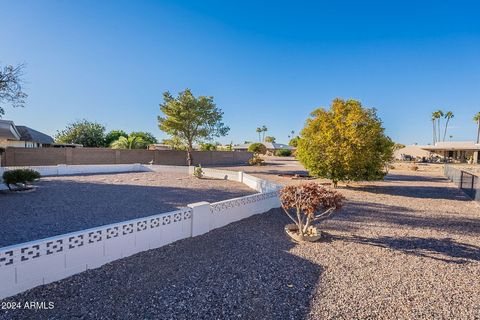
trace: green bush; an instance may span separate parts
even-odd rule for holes
[[[200,164],[199,165],[194,167],[193,175],[197,178],[200,179],[204,176],[204,173],[202,168]]]
[[[291,150],[287,149],[278,149],[280,150],[276,150],[275,155],[278,156],[282,156],[287,157],[292,155],[292,154]]]
[[[28,183],[40,178],[40,174],[36,171],[31,169],[14,169],[16,170],[11,170],[3,172],[3,178],[4,182],[11,191],[11,185],[19,186],[19,184],[24,184],[19,188],[25,188]]]
[[[253,166],[255,165],[259,166],[260,165],[264,165],[264,160],[257,154],[256,153],[253,157],[248,160],[248,163]]]
[[[264,155],[267,153],[267,149],[265,145],[261,143],[254,143],[249,146],[248,151],[253,152],[257,154],[261,154]]]

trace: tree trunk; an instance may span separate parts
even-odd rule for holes
[[[448,125],[450,118],[447,118],[446,125],[445,123],[445,128],[443,137],[443,141],[445,141],[445,139],[447,131]]]
[[[480,143],[480,118],[477,123],[477,138],[476,142],[477,144]]]
[[[191,143],[190,142],[187,148],[187,162],[188,166],[192,166],[193,162],[193,157],[192,155],[193,147]]]
[[[435,120],[432,121],[433,127],[433,145],[435,145],[436,139],[436,135],[435,124]]]
[[[439,142],[442,140],[440,139],[441,133],[441,118],[439,118],[438,121],[438,125],[437,132],[438,136],[437,141]]]
[[[303,241],[303,226],[301,214],[301,209],[300,209],[297,207],[296,211],[297,215],[298,225],[297,223],[298,231],[300,239],[301,240]]]

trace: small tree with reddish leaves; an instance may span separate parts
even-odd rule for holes
[[[282,188],[280,192],[280,199],[285,212],[298,228],[298,234],[302,241],[311,226],[328,218],[337,210],[342,206],[343,195],[336,191],[328,189],[314,182],[307,182],[297,185],[292,185]]]

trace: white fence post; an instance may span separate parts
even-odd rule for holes
[[[210,220],[211,214],[210,203],[206,202],[196,202],[198,203],[189,204],[188,207],[192,209],[192,237],[199,235],[205,234],[211,230],[211,218]]]
[[[241,183],[243,183],[243,171],[239,171],[238,174],[238,181]]]

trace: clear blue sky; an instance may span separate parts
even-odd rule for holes
[[[359,99],[365,106],[376,107],[389,135],[396,141],[404,143],[428,143],[431,139],[430,113],[438,108],[452,110],[455,114],[450,132],[456,140],[475,139],[475,125],[471,118],[480,108],[480,5],[478,1],[328,1],[321,2],[273,1],[2,1],[0,5],[0,63],[5,64],[27,63],[25,88],[29,96],[25,109],[13,109],[7,105],[5,118],[52,134],[74,120],[84,118],[104,124],[108,129],[143,130],[150,131],[160,138],[166,137],[158,129],[156,120],[163,92],[167,90],[176,93],[188,87],[197,95],[214,95],[217,105],[225,111],[225,122],[232,128],[229,136],[219,141],[236,143],[256,139],[255,127],[265,124],[278,142],[286,142],[290,130],[299,131],[312,110],[320,106],[328,106],[334,97]]]

